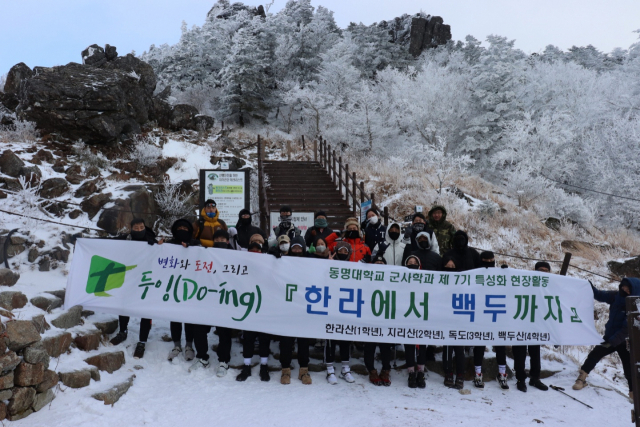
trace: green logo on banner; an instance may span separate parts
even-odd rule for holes
[[[138,265],[129,266],[95,255],[91,258],[91,262],[86,291],[89,295],[92,293],[99,297],[107,297],[112,296],[106,293],[106,291],[122,287],[125,279],[125,272],[134,269]]]

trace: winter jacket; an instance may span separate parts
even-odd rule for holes
[[[605,326],[605,332],[603,339],[614,347],[622,344],[628,335],[626,305],[626,299],[627,295],[622,291],[622,286],[626,285],[630,287],[631,292],[629,296],[640,296],[640,279],[636,278],[626,278],[621,281],[618,291],[607,291],[599,290],[592,286],[593,293],[596,300],[610,305],[609,314],[609,318]]]
[[[412,247],[412,250],[418,250],[419,248],[416,241],[416,237],[419,232],[413,229],[413,226],[409,226],[405,231],[404,236],[402,241],[407,245]],[[437,238],[430,239],[432,243],[430,250],[437,254],[440,254]],[[433,237],[434,234],[427,224],[423,231],[430,233]]]
[[[428,225],[433,230],[438,242],[440,254],[441,256],[453,248],[453,237],[456,231],[455,227],[450,222],[446,220],[447,212],[444,206],[436,205],[429,211],[428,218]],[[440,221],[435,221],[432,217],[432,213],[436,210],[441,210],[443,214]]]
[[[145,225],[145,238],[138,241],[145,241],[150,244],[153,244],[157,243],[156,236],[155,232],[149,227]],[[127,234],[122,234],[115,237],[109,237],[109,239],[118,240],[125,240],[136,241],[132,238],[131,233],[125,233]]]
[[[409,256],[415,256],[419,258],[421,267],[422,270],[439,271],[442,269],[442,258],[436,253],[431,250],[431,246],[432,242],[436,240],[433,235],[429,235],[429,248],[425,249],[420,248],[417,250],[412,250],[411,246],[407,245],[405,248],[403,255],[403,264],[401,265],[406,265],[406,261]]]
[[[372,252],[372,256],[382,256],[388,265],[394,265],[399,266],[404,265],[404,252],[406,245],[402,240],[402,236],[398,237],[395,241],[389,237],[389,233],[385,233],[385,241],[376,245]],[[389,225],[389,229],[394,225],[401,229],[400,225],[397,223],[392,223]]]
[[[250,242],[251,237],[256,234],[260,234],[266,239],[266,234],[259,228],[250,224],[246,225],[242,225],[239,218],[239,220],[235,227],[235,231],[233,232],[230,231],[230,242],[233,248],[239,250],[247,250]],[[241,210],[239,215],[241,216],[246,213],[249,213],[249,211],[245,209]]]
[[[371,251],[369,247],[365,244],[363,239],[360,238],[356,239],[341,239],[338,234],[334,232],[325,239],[326,242],[329,249],[333,251],[336,246],[336,244],[340,239],[350,244],[352,249],[351,255],[349,261],[356,262],[364,261],[365,262],[369,262],[371,255]]]
[[[213,235],[217,227],[223,227],[219,219],[219,212],[218,210],[213,218],[209,218],[206,214],[204,207],[200,213],[200,217],[198,221],[193,224],[193,237],[199,240],[202,246],[207,247],[213,247]]]
[[[301,230],[292,223],[289,228],[285,230],[281,229],[280,225],[273,227],[268,240],[270,246],[276,246],[278,237],[285,234],[289,237],[292,242],[295,236],[301,236]]]
[[[290,247],[289,251],[286,256],[296,257],[293,255],[291,250],[294,244],[300,244],[302,247],[302,254],[299,258],[305,258],[310,256],[310,255],[307,251],[305,244],[304,238],[301,236],[297,236],[292,239],[290,243]]]
[[[385,242],[387,227],[383,225],[379,220],[376,225],[368,224],[363,228],[365,235],[365,243],[372,251],[379,244]]]
[[[315,244],[315,241],[319,238],[326,239],[329,235],[333,233],[332,229],[325,227],[321,232],[319,227],[313,226],[307,230],[304,237],[305,241],[307,247],[311,247],[312,244]]]
[[[481,261],[479,253],[474,249],[468,247],[468,235],[463,231],[458,230],[454,235],[454,241],[457,236],[463,236],[465,240],[465,243],[463,247],[458,249],[454,248],[445,253],[443,263],[446,263],[446,260],[451,259],[455,264],[457,272],[465,271],[475,269],[481,267]]]

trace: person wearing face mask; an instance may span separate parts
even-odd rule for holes
[[[265,240],[262,234],[255,234],[250,237],[248,250],[253,252],[257,252],[266,253],[268,249],[266,243],[265,245]]]
[[[390,376],[391,364],[391,351],[394,344],[382,343],[376,343],[366,342],[364,345],[364,362],[369,374],[369,379],[371,383],[377,386],[390,386],[391,384]],[[375,355],[376,347],[379,348],[380,359],[382,363],[382,369],[379,374],[375,367]],[[372,260],[372,264],[386,265],[385,259],[381,256],[375,256]]]
[[[426,386],[425,367],[427,359],[427,345],[404,344],[406,361],[408,373],[408,388],[425,388]],[[407,268],[416,270],[423,269],[422,266],[420,257],[416,255],[409,255],[405,261],[405,265]],[[417,354],[417,364],[416,361],[416,352]],[[417,366],[417,373],[416,370],[416,364]]]
[[[271,233],[269,237],[269,245],[272,247],[276,245],[278,237],[285,235],[289,237],[291,240],[295,237],[301,235],[301,230],[293,224],[292,219],[292,211],[291,207],[285,205],[280,208],[280,221],[278,225],[272,229]]]
[[[178,219],[173,224],[171,228],[172,238],[165,243],[170,244],[180,245],[186,248],[190,246],[200,246],[200,242],[192,238],[193,234],[193,225],[186,219]],[[167,360],[172,361],[182,353],[181,339],[182,337],[182,323],[178,322],[170,322],[170,328],[172,341],[174,342],[174,347],[170,352]],[[186,361],[190,361],[194,359],[195,355],[193,348],[193,343],[195,331],[195,324],[185,323],[184,327],[186,339],[186,344],[184,352],[184,357]],[[161,239],[158,243],[162,245],[165,241]],[[212,246],[213,244],[213,235],[212,237]]]
[[[233,248],[239,250],[247,250],[250,243],[250,240],[253,235],[258,234],[266,238],[266,236],[260,228],[252,225],[252,216],[249,210],[243,208],[239,213],[239,218],[235,228],[231,228],[230,233],[230,242]]]
[[[444,206],[436,205],[428,212],[428,225],[433,231],[438,242],[441,257],[445,253],[453,248],[453,237],[456,231],[455,227],[447,220],[447,212]]]
[[[349,244],[351,248],[349,261],[356,262],[369,262],[371,257],[371,250],[365,243],[361,236],[360,227],[358,220],[352,217],[347,219],[343,233],[341,237],[335,232],[328,236],[325,240],[330,250],[337,253],[335,249],[338,241],[343,241]]]
[[[150,245],[157,244],[156,236],[152,229],[146,226],[144,220],[140,218],[135,218],[130,222],[131,231],[127,234],[118,236],[113,239],[118,240],[126,240],[142,242],[146,242]],[[139,340],[134,351],[134,359],[141,359],[144,355],[146,342],[148,338],[152,323],[151,319],[146,319],[142,318],[140,324]],[[127,339],[130,317],[126,316],[119,316],[119,333],[110,341],[111,345],[118,345]]]
[[[330,250],[329,250],[325,241],[323,238],[315,238],[311,245],[309,252],[312,258],[323,259],[333,259],[333,257]]]
[[[275,256],[277,258],[288,255],[289,254],[291,243],[290,245],[291,240],[288,236],[282,235],[277,238],[276,245],[272,247],[268,250],[268,253]]]
[[[501,389],[508,390],[506,367],[506,346],[494,346],[493,349],[496,354],[496,359],[499,371],[496,379]],[[474,385],[477,388],[484,389],[484,384],[482,370],[483,361],[486,348],[485,346],[474,346],[473,351],[475,372]],[[485,251],[480,254],[480,268],[495,268],[496,265],[494,253],[490,251]]]
[[[306,245],[310,248],[316,239],[323,239],[330,235],[334,231],[328,227],[328,222],[326,213],[323,211],[317,211],[314,216],[314,226],[313,226],[307,230],[304,237]]]
[[[440,253],[438,242],[432,230],[428,227],[426,219],[423,214],[418,212],[413,215],[412,220],[412,225],[406,228],[403,238],[403,242],[408,246],[411,246],[412,250],[418,250],[419,248],[416,239],[417,235],[421,232],[426,232],[431,235],[430,241],[432,242],[430,250],[439,255]]]
[[[403,265],[403,258],[406,245],[401,238],[401,226],[395,222],[391,223],[385,236],[385,241],[376,245],[372,252],[372,256],[376,256],[384,258],[386,264],[391,265]]]
[[[406,245],[403,256],[405,260],[411,255],[418,257],[420,260],[422,270],[440,271],[441,267],[442,259],[437,253],[432,251],[431,248],[432,244],[435,239],[434,235],[424,231],[421,232],[416,235],[416,241],[418,248],[417,250],[412,250],[412,246]]]
[[[376,246],[385,242],[387,227],[382,224],[379,213],[376,209],[372,208],[367,212],[367,218],[362,226],[365,234],[365,244],[373,251]]]
[[[222,228],[219,218],[219,212],[217,208],[216,202],[210,199],[205,202],[204,207],[201,211],[199,219],[193,225],[194,232],[193,237],[200,241],[201,245],[205,247],[213,247],[213,235],[217,228]]]

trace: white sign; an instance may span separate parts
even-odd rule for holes
[[[314,226],[314,213],[302,212],[292,212],[292,223],[301,230],[301,234],[303,238],[308,229]],[[270,212],[270,221],[271,229],[277,226],[280,222],[280,212]]]
[[[461,273],[450,273],[412,270],[402,267],[305,258],[283,257],[213,248],[189,247],[167,244],[150,246],[142,242],[93,239],[78,239],[66,289],[65,308],[80,305],[89,310],[129,316],[226,327],[285,336],[391,343],[455,345],[593,345],[603,341],[594,326],[592,289],[586,280],[539,272],[510,269],[483,268]]]
[[[229,162],[222,162],[221,160],[220,165],[221,169],[224,170],[229,170]]]
[[[249,189],[246,183],[246,178],[245,171],[235,171],[208,170],[200,172],[204,174],[204,181],[201,185],[204,192],[203,202],[208,199],[212,199],[216,202],[217,208],[220,212],[220,218],[230,226],[234,225],[237,221],[239,211],[247,207],[247,202]]]

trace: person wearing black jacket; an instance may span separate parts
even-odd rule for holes
[[[377,245],[385,243],[387,227],[381,223],[379,213],[376,209],[372,208],[367,212],[367,220],[362,224],[362,228],[365,234],[365,244],[369,247],[372,252]]]
[[[404,344],[406,361],[408,373],[408,388],[426,388],[425,367],[427,359],[427,345]],[[410,269],[418,270],[423,269],[421,263],[420,258],[416,255],[408,255],[405,266]],[[417,373],[416,370],[416,363],[417,365]]]
[[[416,237],[416,241],[418,246],[417,250],[412,249],[412,245],[406,245],[403,254],[403,260],[405,260],[405,266],[407,258],[412,255],[419,258],[422,270],[438,271],[441,269],[442,259],[438,254],[431,249],[432,241],[435,240],[435,235],[422,231]]]
[[[259,228],[253,225],[252,224],[252,219],[251,212],[246,209],[242,209],[239,213],[239,219],[235,228],[235,233],[231,238],[231,245],[238,250],[247,250],[252,236],[259,233],[265,240],[267,238],[266,234]]]
[[[304,238],[305,240],[306,246],[310,248],[316,239],[324,239],[333,233],[332,229],[328,227],[328,223],[326,213],[323,211],[317,211],[314,216],[314,225],[306,231]]]
[[[190,246],[200,246],[200,242],[192,238],[194,229],[190,221],[183,219],[177,219],[171,227],[172,238],[165,243],[170,244],[180,245],[186,248]],[[174,347],[168,355],[168,360],[172,361],[182,353],[181,339],[182,337],[182,323],[178,322],[170,322],[171,339],[174,343]],[[184,327],[186,339],[186,344],[184,352],[185,361],[191,361],[195,357],[195,353],[193,349],[193,344],[196,325],[185,323]],[[163,239],[157,243],[164,244]]]
[[[412,224],[408,227],[405,230],[402,242],[407,246],[411,246],[413,250],[419,250],[416,238],[419,233],[424,231],[430,234],[431,250],[437,254],[440,255],[439,245],[435,233],[428,226],[426,218],[423,214],[418,212],[412,216]],[[405,260],[403,260],[403,266],[404,264]]]
[[[146,242],[151,245],[157,244],[156,236],[152,229],[146,226],[144,220],[140,218],[134,218],[130,224],[131,229],[130,233],[115,237],[114,240],[128,240],[133,241]],[[152,323],[151,319],[142,318],[140,324],[139,341],[136,346],[134,353],[134,358],[138,359],[144,356],[146,342],[148,338]],[[110,342],[113,346],[118,345],[127,339],[128,331],[128,325],[130,320],[130,316],[119,316],[119,332]]]

